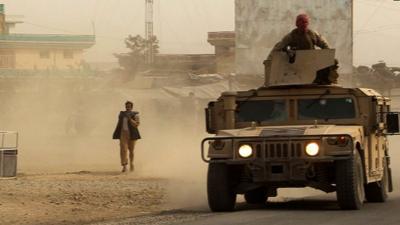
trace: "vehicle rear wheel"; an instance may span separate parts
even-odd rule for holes
[[[388,177],[388,167],[385,159],[384,166],[384,173],[381,181],[371,183],[366,185],[365,188],[365,195],[368,202],[384,202],[387,200],[388,194],[388,188],[389,184]]]
[[[360,209],[363,204],[365,198],[364,191],[364,182],[363,167],[360,155],[357,150],[352,158],[347,160],[340,160],[336,162],[336,189],[337,198],[339,205],[341,209],[345,209],[356,210]]]
[[[232,174],[228,165],[221,163],[210,163],[208,169],[207,185],[208,201],[209,206],[212,212],[216,212],[233,211],[236,201],[236,194],[234,191],[234,187],[233,183]]]
[[[264,187],[265,188],[260,188],[253,190],[250,191],[244,194],[244,197],[247,203],[252,204],[262,204],[266,203],[266,202],[268,198],[268,193],[266,188]]]

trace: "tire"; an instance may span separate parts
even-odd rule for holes
[[[247,203],[250,204],[265,204],[268,198],[268,195],[267,190],[264,186],[264,188],[260,188],[253,190],[250,191],[244,194],[244,197]]]
[[[386,161],[384,163],[384,173],[381,181],[375,182],[365,185],[365,195],[368,202],[384,202],[387,200],[389,183],[388,168]]]
[[[336,189],[337,198],[339,205],[341,209],[350,210],[357,210],[361,208],[363,204],[365,198],[364,187],[364,181],[363,166],[360,155],[358,151],[357,151],[351,159],[343,160],[336,161]]]
[[[230,169],[228,165],[221,163],[210,163],[208,168],[207,185],[208,200],[209,208],[214,212],[224,212],[233,211],[235,206],[236,200],[236,194],[234,191],[234,185],[232,177],[232,173],[230,173]]]

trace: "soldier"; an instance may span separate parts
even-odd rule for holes
[[[140,123],[139,119],[138,112],[132,111],[133,107],[133,103],[128,100],[125,104],[126,111],[122,111],[119,113],[118,122],[115,130],[113,134],[113,139],[120,139],[120,150],[121,164],[123,168],[121,172],[126,172],[128,163],[128,149],[129,151],[129,155],[130,171],[134,171],[133,159],[134,161],[134,148],[137,140],[141,138],[140,134],[137,127],[138,127]]]
[[[271,67],[271,62],[272,52],[277,51],[284,51],[288,48],[295,50],[306,50],[315,49],[316,46],[322,49],[326,49],[330,48],[327,42],[321,35],[314,31],[308,28],[309,24],[309,19],[308,15],[304,14],[299,14],[296,19],[296,26],[297,28],[293,30],[288,34],[279,42],[275,45],[268,57],[264,62],[265,68],[265,74],[266,78],[265,81],[267,86],[269,79],[269,75]],[[331,83],[337,83],[337,76],[334,75],[329,77]],[[318,81],[314,83],[319,83]]]
[[[325,39],[320,35],[316,32],[308,28],[309,24],[309,19],[308,15],[304,14],[299,14],[296,19],[296,26],[297,28],[293,30],[288,34],[279,42],[275,45],[272,51],[280,51],[286,49],[287,47],[291,47],[291,49],[304,50],[315,49],[315,45],[316,46],[322,49],[328,49],[329,45]]]

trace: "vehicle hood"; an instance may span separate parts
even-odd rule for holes
[[[341,135],[349,135],[353,137],[363,137],[363,131],[362,126],[344,125],[300,125],[296,126],[268,126],[252,127],[240,129],[222,130],[218,132],[217,136],[288,136],[327,135]]]

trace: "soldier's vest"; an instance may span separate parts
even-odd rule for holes
[[[295,29],[290,33],[291,37],[291,40],[289,46],[298,50],[306,50],[315,49],[315,46],[317,42],[317,36],[316,32],[312,31],[313,30],[308,30],[305,34],[301,32],[297,29]]]

